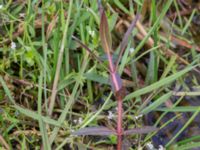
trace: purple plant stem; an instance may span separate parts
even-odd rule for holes
[[[117,141],[117,150],[121,150],[122,146],[122,137],[123,133],[122,124],[122,115],[123,111],[122,104],[122,100],[120,96],[118,98],[118,107],[116,108],[118,108],[117,112],[118,110],[117,125],[117,138],[118,136]]]
[[[115,92],[115,94],[117,101],[117,106],[118,104],[117,109],[118,107],[117,112],[118,113],[117,120],[117,132],[116,130],[117,134],[117,138],[118,136],[117,143],[117,150],[121,150],[122,148],[122,143],[123,139],[122,141],[123,135],[124,133],[122,124],[123,120],[123,109],[122,104],[123,106],[123,100],[125,93],[125,89],[122,87],[120,90]]]
[[[118,111],[117,124],[117,128],[116,130],[118,139],[117,142],[117,150],[121,150],[122,146],[122,137],[123,133],[122,124],[122,104],[123,96],[122,80],[116,71],[116,67],[112,60],[111,50],[112,44],[111,40],[111,36],[109,32],[109,28],[107,18],[105,13],[100,2],[101,1],[98,1],[99,11],[101,15],[100,28],[100,36],[102,44],[102,46],[108,58],[109,66],[109,71],[110,75],[111,85],[113,89],[113,93],[114,93],[117,100],[118,106]]]

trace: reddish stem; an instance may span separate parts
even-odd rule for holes
[[[122,126],[122,114],[123,110],[122,105],[122,100],[120,96],[118,98],[118,108],[117,112],[118,110],[117,125],[117,138],[118,136],[117,143],[117,150],[121,150],[122,146],[122,137],[123,133]]]

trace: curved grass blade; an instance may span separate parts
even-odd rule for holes
[[[195,118],[196,116],[197,118],[197,114],[198,115],[200,111],[200,107],[198,107],[198,108],[189,119],[184,125],[176,134],[177,135],[174,135],[166,145],[167,148],[170,144],[172,144],[175,139],[190,125]]]
[[[153,111],[159,106],[168,100],[170,100],[168,99],[172,96],[172,92],[170,92],[162,96],[155,101],[151,104],[145,108],[141,111],[141,114],[146,114],[152,111]]]
[[[183,70],[178,72],[163,79],[161,79],[161,80],[150,85],[145,87],[145,88],[140,89],[130,94],[125,97],[125,100],[128,100],[139,96],[147,93],[157,89],[168,84],[172,82],[186,73],[198,66],[198,65],[194,66],[191,66]]]
[[[57,121],[45,116],[43,116],[35,112],[17,105],[15,102],[14,98],[13,98],[11,93],[2,77],[0,75],[0,82],[5,92],[9,99],[16,109],[17,110],[23,114],[36,120],[40,120],[38,119],[42,118],[42,120],[46,123],[56,126],[60,126],[61,124]]]
[[[89,127],[83,128],[77,131],[70,133],[73,135],[98,135],[102,136],[109,135],[116,135],[116,132],[106,127],[100,126],[98,127]]]
[[[176,150],[183,150],[196,149],[200,147],[200,142],[198,142],[192,141],[192,142],[182,145],[176,148]]]

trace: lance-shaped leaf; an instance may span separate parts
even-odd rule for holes
[[[105,53],[110,53],[110,52],[112,45],[111,35],[109,29],[107,18],[104,10],[102,10],[101,13],[100,28],[100,36],[103,48],[104,48]]]
[[[113,89],[115,93],[116,92],[120,90],[122,86],[122,82],[120,77],[116,72],[114,69],[115,68],[114,66],[114,62],[113,64],[111,53],[110,53],[112,45],[110,32],[109,31],[108,23],[106,15],[101,5],[102,4],[98,4],[101,6],[100,9],[101,16],[100,29],[100,39],[101,37],[102,46],[104,50],[107,55],[109,63],[110,77],[112,89]]]
[[[124,135],[139,134],[146,134],[150,132],[157,131],[158,129],[158,128],[151,126],[145,126],[142,128],[136,128],[124,131]]]
[[[104,10],[101,10],[100,13],[101,13],[100,28],[100,35],[102,46],[104,50],[107,55],[109,63],[110,72],[114,72],[114,66],[112,61],[112,57],[110,53],[112,45],[111,37],[108,24],[107,18],[105,13]]]
[[[77,131],[70,133],[73,135],[99,135],[103,136],[107,135],[105,136],[110,135],[116,135],[116,132],[106,127],[100,126],[98,127],[91,127],[83,128]]]

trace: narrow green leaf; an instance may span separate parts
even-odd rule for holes
[[[39,122],[40,131],[42,136],[43,145],[45,150],[51,150],[51,148],[49,142],[48,136],[46,128],[46,124],[44,123],[42,118],[39,116],[38,122]]]
[[[15,108],[23,114],[27,116],[36,120],[40,119],[40,117],[42,117],[43,121],[49,124],[56,126],[60,126],[60,123],[59,122],[52,119],[48,117],[42,116],[39,115],[39,114],[35,112],[25,108],[23,108],[17,105],[14,105]]]
[[[15,105],[15,102],[10,91],[7,86],[5,82],[1,76],[0,77],[0,81],[3,87],[6,94],[12,103]]]
[[[198,111],[196,110],[200,107],[196,106],[176,106],[178,107],[170,108],[159,108],[154,111],[163,111],[166,112],[164,111],[171,112],[193,112]]]
[[[89,122],[90,123],[103,111],[107,105],[109,100],[110,100],[110,99],[112,95],[112,93],[110,93],[105,102],[99,110],[87,120],[86,119],[86,123],[85,121],[84,123],[81,127],[81,128],[85,128],[88,124],[89,126]]]
[[[128,100],[139,96],[147,93],[157,89],[163,86],[167,85],[183,75],[189,71],[194,68],[194,66],[190,66],[192,67],[189,67],[185,69],[170,76],[160,80],[160,81],[154,83],[144,88],[138,90],[130,94],[125,97],[125,100]]]
[[[89,73],[85,73],[84,76],[87,80],[89,80],[97,82],[101,84],[109,84],[108,80],[109,82],[109,79],[103,76],[96,74],[98,73],[92,72],[87,72]]]
[[[185,33],[188,29],[191,24],[193,18],[196,12],[197,12],[196,9],[194,9],[189,19],[183,29],[181,35],[184,35]]]
[[[177,133],[178,134],[174,135],[166,145],[167,148],[170,144],[172,144],[175,139],[188,127],[199,113],[200,111],[200,106],[198,106],[198,107],[194,113],[193,114],[184,125]]]
[[[46,125],[42,118],[42,87],[43,83],[42,85],[43,81],[43,73],[42,71],[39,78],[39,82],[38,95],[38,114],[39,118],[38,119],[40,130],[40,132],[42,136],[42,142],[45,150],[49,150],[51,149],[50,146],[47,132]]]
[[[170,99],[169,98],[172,96],[172,92],[168,92],[170,93],[165,94],[159,98],[151,104],[145,108],[141,111],[142,114],[146,114],[152,111],[152,110],[156,110],[155,109],[166,101]]]
[[[11,102],[12,102],[13,105],[14,103],[14,107],[19,111],[25,115],[34,119],[38,120],[40,116],[35,112],[21,107],[16,104],[12,96],[10,91],[7,86],[2,77],[0,75],[0,82],[2,85],[6,94]],[[45,122],[52,125],[57,126],[61,126],[59,125],[61,124],[56,121],[50,118],[42,116],[42,118],[44,121]]]
[[[167,66],[164,71],[161,77],[161,79],[165,78],[170,71],[171,71],[173,66],[174,66],[174,64],[176,61],[176,56],[172,56],[169,61]]]
[[[161,21],[165,15],[167,11],[171,5],[173,1],[174,0],[168,0],[164,6],[165,7],[161,10],[163,10],[158,17],[154,24],[151,28],[148,33],[144,38],[139,44],[136,48],[132,55],[133,56],[139,51],[146,42],[151,35],[158,27]],[[129,59],[128,61],[130,61]]]
[[[116,5],[120,8],[118,9],[120,9],[126,13],[127,14],[129,14],[129,10],[125,7],[127,6],[124,6],[119,0],[115,0],[113,1],[115,4]]]
[[[175,149],[177,150],[188,150],[198,148],[200,147],[200,142],[191,142],[180,146]]]

